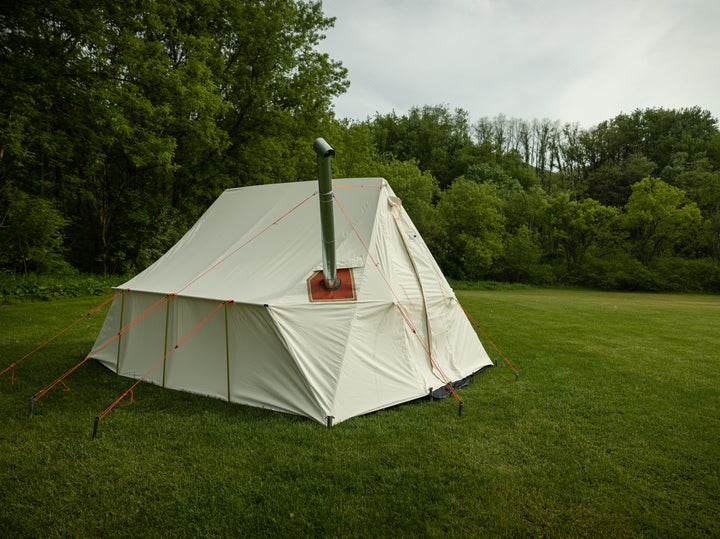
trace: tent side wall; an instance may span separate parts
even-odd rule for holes
[[[229,332],[231,401],[237,403],[305,416],[324,423],[326,414],[323,406],[319,403],[317,394],[300,366],[289,352],[287,345],[277,327],[272,315],[267,307],[243,304],[233,304],[228,307],[229,319]]]
[[[228,392],[227,375],[227,356],[225,314],[225,304],[215,311],[222,302],[174,296],[170,299],[167,322],[167,343],[165,348],[166,359],[156,368],[163,387],[191,392],[214,397],[227,399]],[[181,346],[174,348],[181,341]],[[211,317],[202,322],[207,316]]]
[[[434,258],[403,207],[393,207],[392,211],[397,229],[405,240],[404,244],[416,270],[421,286],[428,319],[429,331],[429,344],[436,364],[433,368],[441,379],[448,378],[452,381],[456,381],[492,364],[478,337]]]
[[[137,379],[147,374],[145,380],[167,388],[181,390],[243,404],[311,417],[324,423],[326,415],[319,405],[311,387],[287,349],[266,307],[235,303],[226,303],[195,331],[196,326],[220,304],[216,301],[174,296],[168,301],[162,302],[164,295],[126,291],[123,295],[115,299],[93,349],[93,357],[110,370],[126,377]],[[122,327],[133,325],[118,338],[122,310]],[[181,346],[174,348],[182,340]]]
[[[93,348],[92,356],[105,366],[121,375],[140,379],[164,354],[165,332],[168,307],[163,295],[150,293],[125,291],[122,295],[115,299]],[[155,369],[144,380],[162,385],[162,370]],[[121,329],[125,331],[119,336]]]
[[[333,404],[333,414],[336,423],[360,415],[412,400],[428,394],[425,378],[429,370],[424,363],[424,350],[402,316],[396,305],[391,302],[366,302],[358,306],[351,330]]]

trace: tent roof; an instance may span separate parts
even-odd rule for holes
[[[258,304],[269,303],[308,278],[309,273],[322,267],[322,257],[318,189],[317,181],[265,185],[228,189],[218,198],[176,245],[149,267],[119,287],[140,291]],[[381,189],[388,184],[381,178],[333,179],[333,187],[337,202],[334,214],[338,268],[363,266],[367,255],[366,246],[370,246]]]

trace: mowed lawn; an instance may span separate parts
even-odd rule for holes
[[[502,359],[459,392],[465,403],[461,418],[454,399],[415,402],[327,427],[306,419],[140,384],[133,405],[115,409],[101,421],[97,439],[91,440],[93,419],[133,383],[89,361],[66,379],[69,392],[59,385],[36,403],[33,418],[27,418],[30,397],[79,361],[81,351],[88,352],[102,323],[104,311],[90,317],[17,366],[14,386],[9,372],[0,377],[0,537],[93,536],[302,536],[485,537],[506,536],[681,537],[720,536],[720,296],[610,293],[578,290],[531,289],[456,292],[461,302],[520,373],[518,381]],[[0,371],[103,300],[92,297],[0,307]],[[490,357],[501,358],[483,338]]]

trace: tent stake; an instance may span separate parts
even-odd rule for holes
[[[458,417],[462,416],[462,411],[464,403],[461,399],[459,402]]]
[[[28,417],[31,418],[32,418],[35,400],[34,397],[31,397],[29,406],[29,410]]]
[[[93,441],[96,437],[98,428],[99,420],[100,419],[99,416],[96,416],[94,420],[93,432],[92,437]]]

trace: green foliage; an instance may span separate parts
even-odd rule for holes
[[[464,173],[472,157],[470,149],[472,146],[467,112],[461,109],[450,112],[446,106],[435,106],[413,107],[406,116],[398,117],[394,112],[384,116],[377,114],[373,120],[369,122],[373,136],[374,143],[380,153],[392,155],[402,161],[416,160],[421,170],[430,172],[438,181],[441,188],[447,188],[453,180]]]
[[[530,229],[527,225],[523,224],[512,234],[506,237],[504,243],[505,247],[499,264],[503,273],[511,280],[517,282],[527,282],[535,284],[546,284],[553,281],[552,271],[547,266],[542,264],[542,252],[538,233]]]
[[[697,241],[702,224],[701,213],[694,202],[688,202],[683,191],[667,184],[660,179],[648,177],[632,186],[632,193],[626,205],[622,220],[623,225],[630,235],[630,246],[638,260],[648,265],[657,257],[667,253],[673,254],[678,250],[691,248],[693,243]]]
[[[437,205],[437,212],[445,233],[445,244],[439,254],[441,260],[450,276],[454,278],[469,280],[479,280],[487,275],[493,263],[499,256],[502,250],[502,228],[505,220],[501,210],[501,201],[495,188],[490,184],[480,184],[462,179],[456,181],[444,192]]]
[[[582,263],[586,252],[594,243],[598,243],[608,236],[612,222],[617,218],[618,212],[615,208],[602,206],[598,201],[588,198],[581,201],[571,200],[568,194],[562,194],[550,200],[548,205],[544,208],[546,213],[545,221],[547,225],[544,231],[548,243],[554,248],[558,248],[563,252],[568,271],[577,265]]]
[[[708,111],[694,107],[680,110],[651,109],[637,110],[629,115],[621,114],[609,121],[603,122],[591,130],[581,139],[588,168],[587,187],[589,194],[603,203],[622,207],[630,194],[629,186],[647,176],[658,175],[672,184],[675,176],[682,171],[685,162],[693,162],[704,157],[712,149],[712,142],[717,134],[717,121]]]
[[[431,172],[440,179],[436,226],[425,228],[426,241],[450,275],[494,278],[539,283],[560,282],[626,289],[694,289],[694,284],[681,281],[688,272],[675,271],[665,278],[655,262],[679,256],[716,266],[720,260],[720,201],[716,166],[720,145],[716,120],[706,111],[696,108],[667,111],[663,109],[638,110],[630,115],[621,115],[590,130],[547,120],[529,122],[500,115],[493,119],[483,118],[474,125],[475,140],[467,136],[466,121],[451,122],[452,116],[445,107],[414,108],[407,116],[379,115],[367,123],[377,149],[394,157],[417,159],[420,168]],[[478,218],[465,211],[466,201],[457,196],[447,197],[456,184],[470,180],[493,188],[498,199],[503,232],[499,250],[497,236],[486,240],[476,230]],[[670,187],[682,189],[687,194],[684,202],[666,216],[661,209],[671,203],[658,193],[645,196],[634,194],[643,179],[660,174]],[[435,160],[454,161],[455,175],[450,182],[445,174],[451,165],[430,164]],[[449,155],[447,140],[459,140],[454,159]],[[446,218],[451,215],[464,215],[464,222]],[[426,141],[435,139],[435,147]]]
[[[88,274],[73,273],[40,275],[36,274],[21,275],[13,273],[1,272],[0,277],[0,305],[32,301],[45,301],[93,295],[100,296],[109,294],[112,287],[117,286],[128,280],[130,276],[103,276]]]
[[[346,120],[334,120],[326,122],[317,136],[322,136],[326,141],[330,142],[337,155],[332,159],[332,168],[333,176],[339,178],[382,177],[376,167],[384,161],[373,144],[370,129],[366,124],[352,123]],[[311,180],[316,178],[316,174],[305,179]]]
[[[609,256],[598,253],[594,253],[586,258],[583,263],[576,271],[579,276],[577,280],[591,287],[602,289],[634,291],[632,290],[657,291],[662,289],[660,276],[655,272],[627,253],[617,252]]]
[[[28,195],[11,185],[7,185],[0,195],[0,211],[2,215],[0,222],[0,268],[13,271],[46,273],[51,272],[66,272],[72,269],[63,259],[63,229],[68,225],[67,221],[50,201]]]
[[[464,175],[465,179],[480,183],[491,182],[503,187],[508,190],[520,187],[520,183],[504,170],[503,166],[486,164],[481,162],[470,166]]]
[[[606,205],[619,207],[624,205],[630,194],[632,185],[653,173],[657,166],[641,154],[632,154],[620,161],[607,161],[595,169],[589,171],[583,182],[586,186],[584,190],[587,196],[594,198]]]
[[[166,206],[173,214],[169,241],[189,226],[224,187],[297,179],[310,159],[302,157],[321,123],[331,116],[331,100],[347,87],[345,68],[315,49],[333,20],[324,16],[319,2],[268,1],[260,3],[244,0],[218,3],[190,0],[173,3],[128,1],[72,4],[31,0],[11,5],[0,12],[0,55],[3,67],[0,77],[0,92],[4,97],[0,112],[0,183],[11,181],[26,194],[54,200],[66,219],[74,222],[67,230],[70,263],[81,269],[110,271],[146,265],[144,242],[161,237],[153,226],[133,227]]]
[[[434,203],[440,191],[437,182],[433,176],[427,172],[422,172],[414,162],[408,161],[403,162],[393,159],[388,162],[380,164],[376,168],[378,175],[386,179],[395,193],[401,200],[403,205],[423,237],[432,234],[436,225],[436,214]]]
[[[327,141],[332,140],[332,146],[337,153],[332,162],[333,176],[339,178],[384,178],[399,198],[416,226],[428,242],[438,232],[435,215],[435,201],[439,195],[439,187],[435,178],[428,171],[421,171],[415,160],[401,161],[393,156],[381,155],[373,145],[371,128],[365,123],[354,123],[334,121],[324,127],[323,132]]]

